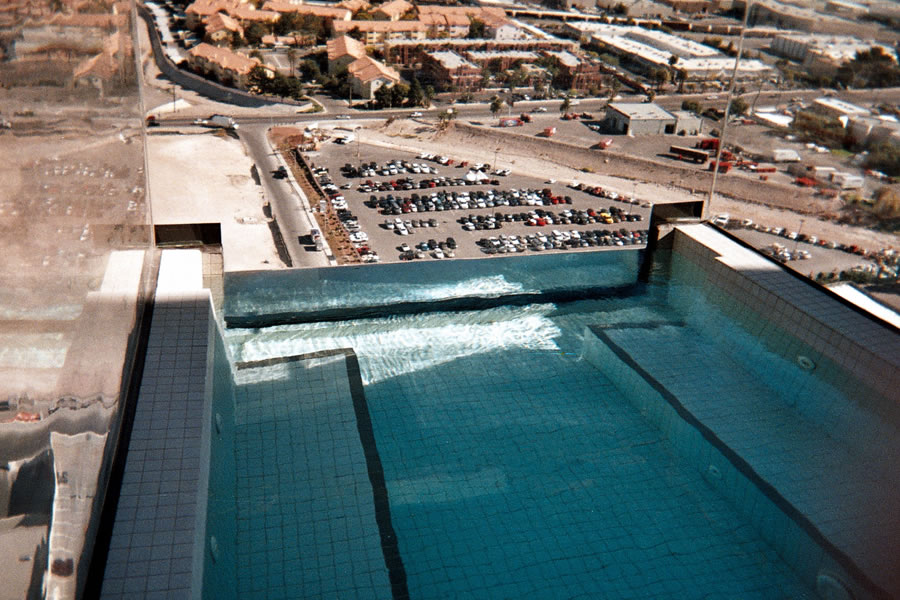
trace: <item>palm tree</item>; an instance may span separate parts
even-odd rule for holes
[[[290,64],[290,70],[291,78],[295,76],[294,66],[298,53],[296,48],[292,47],[288,49],[286,54]]]
[[[570,96],[567,93],[564,97],[563,102],[560,104],[559,111],[562,114],[568,113],[572,105]]]

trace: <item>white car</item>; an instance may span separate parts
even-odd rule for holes
[[[411,250],[407,243],[404,242],[400,247],[400,251],[406,253],[404,252],[408,252]]]
[[[343,115],[338,115],[334,118],[341,120],[347,120],[351,119],[351,116],[350,115],[342,114]]]
[[[350,241],[354,243],[364,243],[368,241],[368,235],[363,232],[357,232],[349,234]]]
[[[423,113],[416,111],[417,112],[413,112],[410,116],[410,118],[421,118],[423,115]]]
[[[547,108],[543,106],[540,106],[536,108],[534,112],[539,112],[544,113],[542,112],[547,112]]]
[[[440,248],[436,248],[432,253],[433,257],[436,259],[442,259],[444,258],[444,254],[442,250]]]

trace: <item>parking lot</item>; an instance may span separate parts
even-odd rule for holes
[[[472,258],[518,253],[603,250],[645,246],[651,205],[638,205],[603,189],[575,189],[568,183],[510,174],[496,165],[459,163],[448,150],[445,159],[368,145],[360,147],[329,142],[319,151],[306,156],[365,262],[392,262],[400,260],[434,260],[444,258]],[[495,159],[492,151],[484,160],[489,162]],[[496,160],[502,165],[502,154]]]

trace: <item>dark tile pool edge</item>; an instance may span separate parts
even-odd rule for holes
[[[565,290],[553,290],[502,295],[494,297],[484,296],[467,296],[455,298],[391,303],[366,306],[350,306],[308,311],[297,311],[263,314],[226,314],[224,318],[228,328],[261,328],[281,325],[383,318],[399,315],[411,315],[424,313],[478,311],[505,306],[552,303],[558,304],[593,299],[632,296],[642,283],[634,283],[629,285],[591,287]]]
[[[770,501],[809,536],[817,544],[862,587],[875,598],[891,599],[891,595],[873,581],[856,563],[851,557],[837,547],[802,513],[780,494],[776,488],[759,475],[751,465],[733,450],[679,401],[677,397],[633,359],[631,355],[608,336],[606,331],[619,328],[641,328],[641,323],[626,323],[621,326],[615,325],[589,325],[588,329],[603,343],[626,365],[649,384],[675,411],[682,420],[692,427]],[[645,324],[643,328],[655,328],[673,323],[656,322]]]
[[[392,524],[389,499],[382,465],[378,451],[364,390],[357,356],[351,348],[345,351],[348,378],[357,426],[363,449],[373,493],[375,515],[394,600],[408,600],[410,596],[408,588],[406,573],[399,550],[397,537]]]
[[[382,550],[394,600],[410,600],[405,569],[399,549],[397,537],[392,523],[389,499],[382,465],[369,412],[357,356],[352,348],[341,348],[285,357],[278,357],[256,361],[242,362],[234,364],[236,369],[260,368],[280,364],[333,356],[344,356],[352,403],[356,419],[356,424],[366,463],[367,471],[372,488],[376,523],[378,527]]]

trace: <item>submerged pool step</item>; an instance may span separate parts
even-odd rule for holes
[[[584,357],[611,378],[620,390],[672,439],[679,451],[688,456],[703,473],[707,480],[735,503],[788,562],[814,586],[821,572],[842,573],[859,597],[895,597],[900,595],[900,578],[895,559],[900,553],[900,500],[891,477],[830,436],[828,432],[805,419],[782,398],[783,391],[770,388],[736,357],[701,340],[701,336],[679,323],[659,322],[588,327]]]

